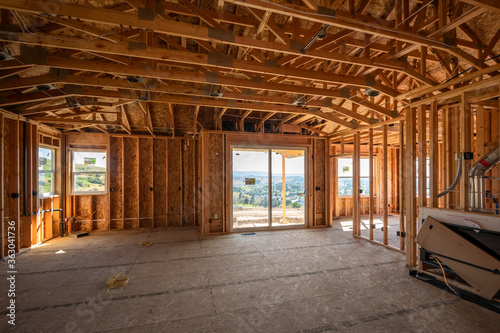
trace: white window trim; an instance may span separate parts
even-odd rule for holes
[[[56,149],[52,147],[46,146],[42,144],[40,144],[38,148],[38,160],[39,158],[40,160],[39,152],[40,148],[44,149],[49,150],[52,152],[51,167],[53,168],[49,171],[50,170],[38,170],[38,180],[40,177],[39,178],[40,173],[48,173],[52,174],[51,181],[51,190],[48,195],[44,195],[41,191],[40,193],[39,179],[38,182],[37,191],[39,199],[40,198],[49,198],[54,196],[55,194],[55,175],[56,153]],[[37,162],[38,166],[39,166],[39,159]]]
[[[338,176],[339,170],[337,170],[337,184],[339,179],[352,179],[353,181],[354,176]],[[337,197],[342,198],[346,198],[353,197],[351,196],[355,193],[349,194],[339,194],[338,191],[338,187],[337,190]],[[369,176],[360,176],[360,181],[361,179],[365,179],[369,180]],[[363,193],[362,192],[361,197],[368,197],[369,195],[369,193]],[[359,159],[362,159],[369,160],[369,158],[365,158],[363,157]],[[344,158],[342,159],[346,159],[348,158]]]
[[[88,149],[81,148],[77,149],[71,149],[71,162],[70,166],[71,170],[70,169],[71,179],[71,195],[98,195],[107,194],[108,182],[108,166],[107,159],[108,157],[107,150],[103,149],[94,149],[90,148]],[[104,153],[106,157],[106,172],[75,172],[73,163],[74,153],[76,152],[87,152],[100,153]],[[79,174],[105,174],[105,185],[104,183],[105,191],[75,191],[75,175]]]

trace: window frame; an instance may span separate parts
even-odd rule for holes
[[[349,176],[340,176],[339,173],[340,169],[338,165],[339,165],[339,160],[349,160],[353,161],[353,158],[339,157],[337,161],[337,183],[338,185],[339,179],[352,179],[352,181],[354,177],[353,175]],[[339,187],[337,186],[337,197],[351,197],[354,193],[354,192],[350,194],[339,194]],[[361,171],[360,173],[360,184],[362,179],[367,179],[369,182],[369,173],[368,176],[361,176]],[[362,197],[369,196],[369,192],[365,193],[360,194]],[[365,160],[369,161],[369,158],[365,157],[361,157],[360,160]],[[375,160],[374,158],[374,162],[375,164]],[[352,191],[354,190],[353,188]]]
[[[52,197],[56,194],[55,191],[56,161],[56,148],[52,147],[42,144],[38,144],[38,167],[37,192],[39,198],[48,198]],[[51,170],[39,170],[40,164],[40,149],[43,149],[51,151]],[[47,173],[51,174],[51,190],[47,196],[42,193],[48,193],[46,192],[41,193],[40,188],[40,173],[48,174]]]
[[[108,162],[108,154],[106,149],[86,148],[80,148],[76,149],[71,149],[71,155],[70,153],[71,159],[70,169],[71,177],[71,195],[100,195],[108,193],[108,169],[109,171]],[[104,153],[106,158],[106,170],[103,172],[94,172],[78,171],[74,171],[74,153]],[[104,186],[105,190],[103,191],[76,191],[75,188],[76,181],[75,180],[76,175],[80,175],[83,174],[90,174],[88,175],[97,174],[104,174],[105,178]]]
[[[426,155],[426,198],[430,200],[430,157]],[[415,161],[416,163],[416,180],[415,178],[416,184],[416,192],[417,198],[419,195],[419,188],[418,184],[419,180],[418,175],[418,164],[419,166],[418,160],[418,156]]]

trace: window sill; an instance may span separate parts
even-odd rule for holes
[[[107,192],[96,192],[98,193],[90,192],[85,192],[83,193],[71,193],[70,196],[91,196],[102,195],[106,195],[109,193]]]
[[[38,199],[42,200],[45,199],[53,198],[61,196],[58,194],[53,194],[55,195],[43,196],[38,196]]]

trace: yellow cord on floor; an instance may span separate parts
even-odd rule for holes
[[[141,246],[149,247],[153,245],[153,243],[151,242],[145,241],[143,241],[139,243]]]
[[[457,296],[458,294],[449,284],[446,276],[445,271],[442,265],[441,264],[440,260],[435,257],[433,257],[434,261],[435,259],[436,261],[441,268],[443,273],[443,275],[445,282],[449,289],[453,291]]]
[[[125,276],[121,276],[121,272],[120,272],[107,279],[106,284],[108,288],[107,292],[108,296],[111,296],[111,291],[109,290],[119,288],[124,286],[129,283],[129,278]]]

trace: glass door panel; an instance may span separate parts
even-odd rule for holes
[[[272,186],[271,201],[272,227],[278,227],[290,225],[305,225],[305,151],[302,149],[272,149],[271,157],[272,161]]]
[[[232,193],[233,197],[232,204],[232,229],[239,229],[269,227],[269,149],[258,149],[234,148],[232,151],[233,173],[232,180]]]

